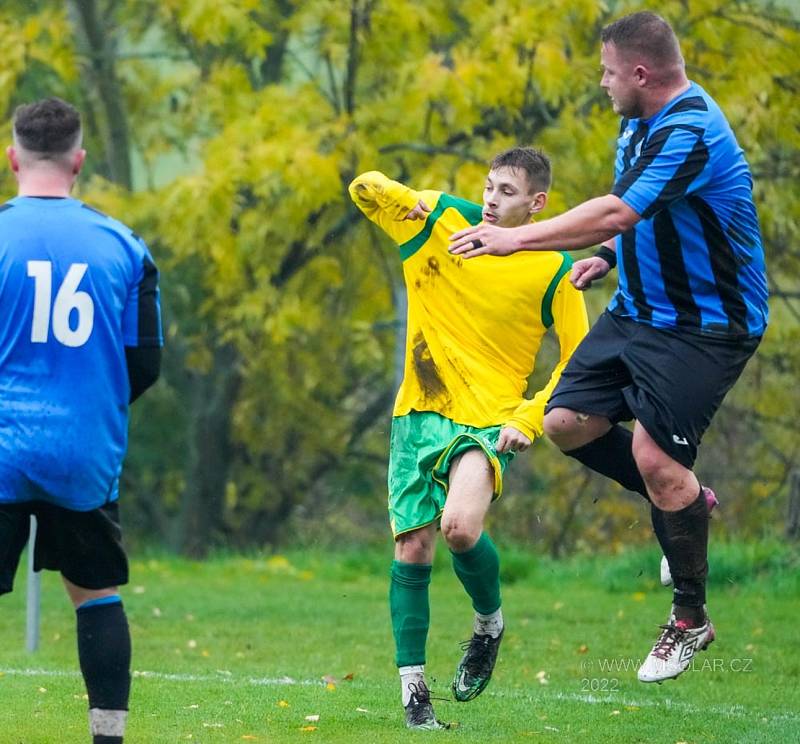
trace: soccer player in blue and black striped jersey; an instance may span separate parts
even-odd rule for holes
[[[649,499],[654,529],[667,560],[674,584],[673,605],[668,621],[637,676],[645,683],[677,677],[715,637],[706,609],[708,519],[714,493],[701,486],[692,470],[700,441],[721,401],[740,375],[765,331],[768,315],[764,258],[749,167],[730,127],[718,105],[699,85],[688,80],[677,37],[667,22],[651,12],[639,12],[623,17],[602,30],[602,85],[622,119],[617,146],[614,186],[610,194],[585,202],[555,218],[511,229],[481,224],[452,235],[451,252],[467,257],[560,247],[578,249],[602,243],[596,256],[575,263],[571,280],[580,289],[606,274],[619,261],[619,284],[611,303],[574,353],[548,403],[544,430],[566,454]],[[633,433],[617,422],[636,419]]]
[[[127,558],[122,546],[117,504],[120,473],[127,445],[128,406],[159,376],[162,340],[158,288],[158,273],[147,247],[128,227],[68,196],[84,162],[80,116],[71,105],[53,97],[17,108],[14,116],[13,144],[6,153],[18,183],[18,196],[0,206],[0,445],[0,594],[11,591],[21,552],[28,540],[30,515],[37,517],[34,567],[59,571],[76,610],[79,661],[88,693],[90,728],[94,744],[120,744],[123,740],[129,698],[131,649],[128,625],[118,588],[128,580]]]

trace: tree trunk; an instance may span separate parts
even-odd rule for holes
[[[110,180],[128,189],[132,188],[132,179],[130,153],[130,143],[127,118],[121,92],[122,88],[116,74],[116,56],[114,27],[108,11],[101,16],[96,0],[69,0],[70,15],[76,28],[81,50],[87,59],[92,98],[96,98],[102,113],[100,120],[100,133],[104,146],[104,154]]]
[[[190,416],[186,482],[176,529],[176,548],[182,554],[197,558],[204,557],[223,532],[224,501],[233,450],[230,427],[232,411],[241,381],[237,366],[238,354],[232,345],[225,345],[214,350],[213,366],[208,374],[196,376],[191,384],[193,409]]]
[[[789,540],[795,540],[800,539],[800,470],[796,470],[791,473],[789,485],[788,507],[786,531],[786,535]]]

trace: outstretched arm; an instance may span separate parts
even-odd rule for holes
[[[388,178],[378,171],[370,171],[357,176],[349,186],[349,193],[354,203],[365,215],[398,243],[404,242],[412,237],[423,228],[421,224],[430,210],[427,203],[423,201],[421,193]]]
[[[485,254],[506,255],[523,250],[575,250],[595,245],[629,229],[641,219],[637,213],[616,196],[609,194],[602,197],[591,199],[558,216],[538,222],[513,228],[505,228],[484,224],[467,228],[451,236],[450,252],[468,258]]]

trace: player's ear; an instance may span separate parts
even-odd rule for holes
[[[528,213],[532,215],[541,211],[546,206],[547,200],[547,193],[543,191],[534,194],[531,201]]]
[[[19,173],[19,161],[18,156],[14,147],[9,145],[6,150],[7,157],[12,171],[15,173]]]
[[[81,169],[85,160],[86,154],[86,149],[80,149],[75,152],[73,157],[72,164],[72,171],[73,175],[77,176]]]

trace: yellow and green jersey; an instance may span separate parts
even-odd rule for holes
[[[415,191],[375,171],[359,175],[348,188],[354,203],[372,221],[382,228],[398,245],[409,300],[404,377],[395,402],[394,416],[402,416],[413,410],[437,412],[455,422],[474,427],[511,425],[532,439],[542,434],[544,407],[571,354],[589,329],[583,296],[567,280],[572,259],[560,252],[520,252],[508,257],[482,256],[467,260],[449,253],[449,235],[482,221],[482,206],[438,191]],[[546,386],[529,399],[523,398],[541,341],[549,326],[553,326],[560,343],[560,358]],[[403,220],[420,199],[432,209],[425,220]]]

